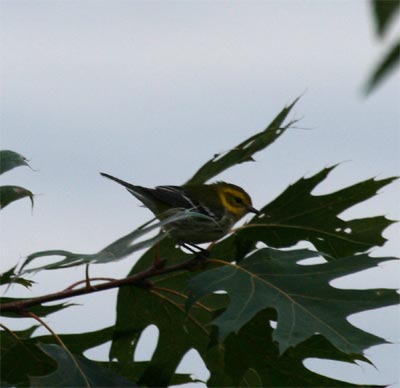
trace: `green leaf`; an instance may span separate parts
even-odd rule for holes
[[[134,242],[146,234],[151,232],[155,229],[162,228],[171,223],[184,219],[192,217],[208,217],[199,213],[188,211],[182,211],[167,218],[160,222],[153,223],[154,220],[146,223],[127,235],[110,244],[97,253],[91,254],[75,253],[63,250],[52,250],[37,252],[28,256],[21,266],[19,275],[31,272],[35,272],[44,269],[48,270],[65,268],[87,264],[91,263],[95,264],[113,262],[123,259],[136,251],[150,247],[155,245],[164,239],[169,234],[162,232],[155,236],[139,242]],[[35,259],[50,256],[63,256],[61,260],[42,266],[29,269],[24,268]]]
[[[0,175],[14,168],[21,166],[26,166],[30,167],[25,157],[13,151],[7,150],[1,150],[0,153]]]
[[[55,304],[48,306],[42,305],[38,305],[30,307],[29,311],[41,317],[43,317],[71,306],[74,304],[66,303],[61,303],[59,304]],[[0,304],[12,303],[27,300],[30,298],[23,299],[25,298],[18,298],[0,297]],[[15,318],[24,318],[24,316],[11,312],[4,312],[0,310],[0,316],[10,317]]]
[[[346,221],[339,217],[341,213],[353,206],[373,197],[382,188],[397,178],[390,178],[379,180],[370,179],[329,194],[319,195],[312,195],[313,190],[327,177],[334,167],[329,167],[308,178],[302,178],[288,188],[273,201],[261,209],[263,216],[254,218],[240,230],[229,238],[216,245],[213,250],[214,257],[229,257],[229,252],[232,260],[239,260],[244,257],[246,253],[253,249],[256,243],[260,241],[272,247],[280,248],[293,246],[302,241],[310,241],[318,251],[323,252],[328,260],[335,259],[365,252],[376,246],[381,246],[387,241],[382,235],[383,230],[394,222],[382,216],[371,217]]]
[[[269,323],[272,315],[269,309],[259,313],[236,334],[230,335],[224,343],[209,349],[207,356],[207,365],[210,371],[211,375],[207,385],[212,387],[231,386],[241,387],[246,385],[246,380],[248,386],[274,387],[359,387],[357,385],[335,380],[310,371],[304,365],[304,359],[319,358],[353,363],[358,360],[368,361],[363,357],[342,353],[333,346],[321,335],[315,335],[296,347],[287,350],[284,354],[280,355],[278,347],[272,338],[273,329]]]
[[[228,152],[224,154],[218,154],[202,166],[186,184],[201,184],[214,177],[225,170],[237,164],[253,160],[252,155],[262,150],[271,144],[287,130],[294,122],[292,121],[285,125],[282,124],[298,100],[298,98],[292,103],[283,109],[267,127],[265,130],[252,136],[236,146]]]
[[[6,331],[0,331],[0,339],[2,355],[1,362],[1,370],[7,372],[3,374],[3,378],[15,385],[22,386],[29,386],[29,376],[36,375],[47,375],[53,372],[56,368],[56,364],[43,352],[36,345],[38,341],[44,344],[54,344],[55,338],[50,335],[35,337],[30,339],[33,332],[38,327],[37,325],[27,330],[10,333]],[[85,351],[89,349],[103,344],[111,340],[114,332],[114,327],[109,327],[91,332],[74,334],[63,334],[59,336],[71,353],[82,356]],[[136,381],[148,366],[149,362],[136,362],[131,364],[129,368],[122,368],[120,364],[115,362],[100,362],[96,361],[95,364],[103,368],[103,372],[108,373],[108,368],[131,381]],[[186,374],[176,374],[172,377],[171,384],[175,385],[191,383],[199,381]],[[49,382],[45,376],[45,382],[54,386],[51,380]],[[65,357],[69,356],[61,349],[60,353],[64,352]],[[38,379],[43,380],[43,376]]]
[[[221,258],[225,260],[236,260],[245,256],[259,240],[275,239],[277,246],[291,246],[302,240],[307,239],[310,230],[316,222],[321,226],[321,218],[327,220],[328,227],[313,235],[311,241],[322,244],[320,232],[325,236],[336,235],[337,241],[333,239],[323,254],[332,260],[331,253],[338,254],[336,258],[367,250],[376,244],[381,245],[386,241],[381,235],[382,230],[392,222],[382,217],[375,217],[365,220],[354,220],[347,223],[337,216],[346,209],[373,196],[381,187],[391,182],[393,178],[381,181],[370,180],[327,196],[314,196],[310,194],[317,185],[325,179],[332,168],[324,170],[315,176],[307,179],[302,179],[284,193],[284,198],[273,202],[266,213],[275,212],[274,216],[253,219],[251,223],[257,226],[243,229],[214,246],[211,252],[211,258]],[[217,312],[228,307],[227,295],[209,295],[201,301],[203,308],[207,308],[207,313],[203,312],[202,318],[191,316],[202,311],[200,306],[193,307],[187,320],[196,320],[206,332],[194,345],[194,340],[180,334],[188,332],[182,321],[181,310],[172,303],[179,303],[180,307],[187,299],[186,281],[191,277],[191,273],[185,272],[177,274],[169,274],[154,280],[153,286],[167,288],[179,295],[159,293],[148,293],[144,290],[133,287],[120,289],[118,294],[116,331],[110,354],[110,359],[116,359],[129,370],[138,339],[145,328],[153,323],[160,330],[160,339],[152,358],[138,383],[150,386],[158,386],[170,384],[174,372],[182,357],[189,349],[194,348],[204,357],[204,349],[209,347],[210,333],[208,325]],[[170,265],[192,257],[177,250],[171,240],[163,240],[160,244],[160,257],[167,258]],[[154,258],[154,250],[150,250],[138,262],[129,274],[149,268]],[[304,233],[293,233],[294,228],[286,227],[290,214],[294,215]],[[347,227],[352,227],[360,241],[352,242],[347,245],[343,244],[344,239],[349,240]],[[267,218],[268,224],[261,237],[254,237],[253,231],[258,227],[263,228]],[[327,200],[331,201],[327,217],[321,210]],[[279,234],[273,232],[282,214],[285,218],[279,226]],[[211,368],[213,363],[207,361],[207,368]],[[295,256],[297,260],[301,258],[297,252]],[[170,331],[172,325],[176,330]],[[208,263],[208,267],[215,265]],[[340,227],[344,229],[335,230]],[[169,357],[165,358],[167,352]]]
[[[109,367],[116,371],[130,380],[135,381],[140,377],[149,366],[150,362],[146,361],[137,362],[137,361],[121,368],[121,364],[117,362],[102,362],[98,364]],[[191,383],[204,382],[194,378],[189,374],[177,373],[172,376],[170,381],[170,385],[176,385],[187,384]]]
[[[110,353],[110,359],[116,359],[123,367],[128,369],[134,366],[133,357],[137,344],[142,332],[150,325],[154,324],[159,329],[159,336],[156,348],[151,360],[146,367],[137,383],[148,386],[169,386],[174,377],[175,371],[183,356],[192,348],[202,354],[206,351],[209,341],[210,329],[208,325],[212,318],[214,311],[226,303],[226,295],[211,296],[207,301],[207,305],[196,305],[188,315],[184,307],[187,296],[184,292],[185,286],[192,272],[183,272],[171,273],[154,278],[150,289],[134,287],[124,287],[119,289],[117,304],[117,318],[114,336]],[[175,247],[173,241],[165,240],[160,244],[159,251],[160,258],[168,258],[168,264],[173,265],[191,257]],[[153,260],[155,253],[153,248],[144,255],[130,272],[132,274],[149,266]]]
[[[4,208],[12,202],[26,197],[29,197],[32,207],[34,206],[33,193],[26,189],[22,187],[16,186],[0,186],[0,209]]]
[[[68,352],[60,346],[53,344],[38,344],[39,348],[50,357],[55,360],[58,366],[54,372],[45,376],[37,376],[29,378],[33,387],[137,387],[136,384],[119,375],[110,369],[99,365],[95,362],[80,356],[75,356]]]
[[[45,374],[49,373],[54,369],[56,365],[53,360],[44,353],[35,345],[35,341],[29,338],[36,326],[27,331],[19,332],[11,332],[0,330],[1,358],[0,356],[1,374],[2,379],[15,386],[22,387],[29,387],[29,376],[37,374]]]
[[[19,277],[18,278],[15,271],[16,267],[15,265],[14,267],[13,267],[7,271],[1,274],[0,275],[0,285],[3,285],[13,283],[19,284],[27,288],[30,288],[35,282],[30,280]]]
[[[323,264],[303,266],[296,263],[306,257],[315,257],[317,253],[306,250],[280,251],[267,248],[259,250],[248,257],[239,265],[227,263],[220,267],[208,270],[196,276],[189,281],[189,298],[186,304],[188,308],[205,295],[222,290],[229,294],[230,303],[227,309],[212,322],[219,330],[219,337],[222,342],[230,333],[238,331],[259,312],[267,308],[275,308],[278,315],[278,325],[273,335],[274,340],[278,341],[281,354],[317,333],[324,336],[336,347],[343,352],[360,354],[368,347],[385,342],[383,339],[363,331],[351,325],[347,320],[348,316],[355,313],[399,303],[399,295],[393,290],[382,289],[360,290],[344,290],[331,287],[329,282],[336,278],[376,266],[381,262],[396,259],[391,257],[373,258],[366,255],[359,255]]]
[[[71,352],[78,355],[82,355],[87,350],[101,345],[106,343],[112,339],[114,331],[114,327],[112,326],[90,332],[79,333],[73,334],[58,334],[62,341]],[[42,343],[54,343],[54,337],[51,335],[46,335],[44,336],[35,337],[35,340]]]
[[[142,333],[149,325],[155,324],[159,331],[159,339],[153,357],[142,372],[141,378],[134,381],[147,386],[165,386],[171,384],[176,368],[185,353],[192,348],[196,349],[202,357],[216,382],[207,386],[239,386],[247,369],[253,366],[249,363],[233,384],[231,378],[217,378],[221,365],[221,357],[226,357],[228,353],[240,364],[242,360],[237,351],[222,353],[209,350],[214,338],[209,323],[229,306],[229,299],[227,294],[213,294],[204,296],[200,303],[194,304],[186,317],[182,308],[188,297],[185,285],[197,272],[171,273],[154,279],[150,289],[131,287],[120,288],[118,296],[116,329],[109,358],[117,360],[124,375],[130,370],[135,370],[138,374],[137,363],[132,361],[138,341]],[[273,345],[274,358],[270,358],[271,363],[263,373],[275,376],[275,362],[291,355],[282,366],[282,370],[288,371],[288,365],[296,361],[298,366],[289,377],[295,381],[295,372],[300,371],[305,373],[304,381],[312,381],[314,386],[353,386],[336,382],[332,385],[333,380],[319,376],[303,367],[302,360],[307,357],[327,358],[350,362],[366,359],[353,353],[347,354],[338,350],[321,336],[315,336],[312,332],[309,339],[294,348],[290,348],[280,358],[278,347]],[[185,259],[189,256],[174,247],[171,241],[166,240],[161,243],[160,257],[167,258],[172,265]],[[287,269],[288,265],[295,266],[294,261],[318,255],[315,252],[305,251],[283,252],[289,263],[281,269],[288,281],[292,281],[291,268]],[[241,338],[236,345],[245,353],[251,352],[243,338],[247,337],[258,343],[260,333],[253,336],[249,330],[242,338],[242,330],[237,334]],[[154,249],[145,254],[130,274],[147,267],[154,257]],[[357,265],[355,269],[348,265],[346,275],[369,265],[367,259],[365,265]],[[224,343],[214,347],[218,349],[224,348],[235,335],[231,334]],[[264,357],[254,352],[254,358],[264,361],[270,359],[268,354]],[[269,333],[268,320],[263,320],[262,331]],[[232,373],[240,368],[228,363],[226,367]],[[280,252],[272,251],[278,264],[281,260]],[[241,286],[235,283],[237,278],[232,278],[231,284]],[[382,306],[386,304],[383,300],[376,305]],[[309,268],[299,265],[300,270]],[[315,273],[308,278],[315,279]],[[300,280],[298,287],[305,283]],[[198,271],[203,268],[200,262]],[[216,266],[213,262],[207,266]],[[303,347],[301,351],[297,351],[298,347]],[[265,312],[263,305],[261,314]],[[250,318],[249,326],[254,318]],[[287,319],[284,314],[281,319]],[[210,284],[208,277],[205,281]],[[309,353],[303,349],[310,349]],[[369,338],[368,333],[364,334]]]
[[[366,95],[370,94],[392,71],[399,65],[400,61],[400,41],[392,46],[388,51],[381,61],[376,67],[372,73],[367,83],[365,90]]]
[[[400,8],[400,2],[396,0],[392,1],[372,0],[371,4],[374,15],[376,27],[377,32],[378,36],[383,37],[388,27],[395,17]]]

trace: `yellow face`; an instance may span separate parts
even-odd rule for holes
[[[252,206],[252,202],[250,197],[244,190],[237,186],[229,184],[223,183],[218,190],[221,202],[228,211],[233,214],[239,219],[249,212],[258,213]]]

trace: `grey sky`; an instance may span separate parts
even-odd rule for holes
[[[383,177],[400,174],[399,95],[399,74],[395,75],[368,99],[363,99],[361,91],[371,69],[399,30],[398,26],[393,27],[385,44],[381,45],[375,38],[368,2],[360,1],[129,1],[1,1],[2,46],[1,105],[1,148],[14,150],[28,157],[37,173],[23,167],[2,176],[2,184],[19,184],[39,194],[32,215],[27,202],[10,205],[2,213],[2,269],[7,269],[19,259],[34,251],[57,248],[91,253],[143,223],[151,215],[126,192],[98,175],[101,170],[142,185],[180,184],[190,177],[198,167],[215,153],[223,151],[265,127],[285,104],[304,93],[295,110],[295,118],[302,118],[298,126],[311,130],[292,129],[266,151],[256,155],[257,163],[240,165],[217,178],[241,184],[252,194],[255,204],[260,206],[271,200],[289,184],[328,165],[345,161],[315,193],[327,192],[373,176]],[[79,299],[84,305],[49,317],[48,321],[57,332],[91,330],[113,324],[115,292],[109,292],[99,297],[92,296]],[[398,377],[399,346],[387,345],[368,350],[379,370],[365,365],[344,371],[342,375],[353,382],[394,383]],[[345,218],[384,214],[393,219],[400,219],[398,202],[399,184],[395,183],[376,198],[345,213]],[[399,341],[399,313],[395,308],[361,315],[354,322],[393,341]],[[387,263],[375,271],[341,283],[348,287],[399,287],[399,265]],[[35,295],[57,290],[83,276],[81,268],[61,273],[39,274],[33,291],[13,290],[21,295]],[[97,266],[92,273],[123,277],[136,259],[132,258],[111,266]],[[375,252],[384,255],[399,255],[398,227],[390,227],[384,235],[390,240],[386,247]],[[341,367],[330,368],[335,373],[340,373]],[[101,317],[93,323],[92,315]]]

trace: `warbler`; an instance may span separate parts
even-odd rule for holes
[[[191,217],[171,223],[167,228],[169,235],[179,243],[196,244],[215,241],[226,235],[231,229],[235,223],[248,213],[261,214],[252,205],[252,201],[249,195],[240,187],[229,183],[221,182],[210,184],[189,184],[181,186],[158,186],[153,189],[131,184],[120,179],[105,173],[99,174],[122,185],[133,195],[154,213],[157,218],[162,219],[182,210],[190,210],[208,217]]]

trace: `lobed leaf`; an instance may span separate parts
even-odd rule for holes
[[[298,98],[289,105],[290,106],[284,108],[266,128],[265,130],[252,136],[233,148],[228,152],[222,155],[218,154],[202,166],[186,184],[202,184],[229,168],[237,164],[253,160],[251,156],[262,150],[271,144],[287,130],[294,122],[290,122],[286,125],[282,124],[298,100]]]
[[[26,387],[31,386],[30,381],[37,386],[65,386],[65,384],[79,384],[83,380],[77,369],[81,368],[89,382],[90,386],[103,386],[110,383],[111,377],[111,386],[119,386],[122,376],[122,384],[132,384],[131,381],[136,381],[147,367],[150,362],[135,362],[128,368],[123,369],[119,363],[93,361],[86,359],[83,355],[84,351],[103,344],[112,339],[114,328],[110,327],[86,333],[70,334],[60,334],[59,336],[68,349],[73,355],[74,361],[65,350],[54,344],[54,336],[48,335],[31,338],[32,334],[39,326],[35,325],[27,330],[14,332],[0,330],[0,339],[2,356],[0,360],[3,380],[1,386],[7,386],[4,381],[10,382],[10,386]],[[187,374],[178,374],[173,375],[171,383],[175,385],[200,382]],[[50,354],[44,350],[47,344],[57,347],[55,353],[50,346]],[[94,381],[90,379],[94,373],[101,381]],[[71,380],[71,376],[64,376],[70,369],[73,375]],[[59,360],[60,364],[57,371],[57,363],[53,361]],[[88,367],[88,373],[84,366]],[[77,364],[73,365],[75,360]],[[31,377],[37,375],[40,377]]]
[[[68,349],[73,353],[77,355],[82,355],[87,350],[101,345],[111,341],[114,335],[115,327],[111,326],[98,330],[90,332],[73,334],[63,334],[59,336]],[[96,361],[97,364],[113,370],[119,374],[132,381],[137,381],[150,364],[148,361],[144,362],[135,361],[128,364],[123,367],[121,363],[117,362],[102,362]],[[187,383],[198,382],[189,375],[177,373],[172,377],[171,384],[176,385]],[[42,343],[54,343],[54,337],[50,335],[35,337],[35,340]]]
[[[117,362],[104,362],[98,363],[116,371],[130,380],[135,381],[141,376],[148,367],[150,363],[149,361],[136,361],[128,365],[123,366],[125,367],[121,367],[121,364]],[[177,385],[193,383],[203,382],[193,377],[189,374],[179,373],[175,373],[171,378],[170,385]]]
[[[137,370],[133,358],[139,338],[144,330],[150,325],[156,325],[159,331],[159,338],[153,357],[143,369],[137,383],[149,386],[164,386],[170,384],[177,366],[186,352],[193,348],[199,352],[211,374],[208,386],[240,386],[248,368],[260,364],[257,374],[262,375],[263,386],[306,386],[306,382],[315,387],[320,386],[332,387],[357,386],[336,381],[319,375],[306,369],[301,362],[306,358],[313,357],[333,359],[349,362],[357,360],[369,361],[360,354],[346,353],[337,349],[321,335],[315,335],[313,331],[305,340],[294,348],[290,348],[282,355],[273,339],[268,320],[264,314],[273,309],[266,310],[264,303],[267,298],[261,298],[262,325],[258,322],[259,331],[241,329],[238,333],[229,335],[223,343],[213,346],[213,326],[209,326],[214,318],[219,319],[229,306],[230,294],[206,294],[200,302],[196,302],[185,317],[184,305],[188,299],[186,284],[208,272],[217,270],[221,264],[212,262],[207,265],[215,268],[205,272],[186,272],[164,275],[154,279],[150,291],[135,287],[119,289],[117,309],[117,321],[109,359],[116,359],[123,371]],[[281,263],[283,254],[290,266],[298,266],[301,270],[309,267],[294,264],[299,260],[320,254],[308,250],[282,251],[270,250],[270,254],[277,263]],[[160,247],[160,257],[168,257],[170,265],[185,259],[189,256],[176,248],[170,240],[164,240]],[[152,249],[137,263],[131,273],[141,270],[155,258]],[[248,288],[243,287],[236,277],[232,277],[228,284],[238,287],[237,293],[244,299],[249,295]],[[255,353],[245,340],[259,344],[259,336],[269,336],[271,345],[260,346]],[[350,265],[342,269],[346,274],[355,272],[368,265],[368,260],[364,263],[355,263],[354,268]],[[245,357],[227,346],[232,343],[248,356],[249,360],[241,369],[238,364],[243,364]],[[296,275],[291,276],[292,268],[283,267],[281,271],[291,282]],[[204,285],[210,285],[213,279],[208,277],[198,281]],[[254,314],[245,325],[253,328]],[[296,286],[307,288],[308,284],[300,280]],[[298,372],[303,374],[304,381],[294,378]],[[267,318],[276,320],[276,313],[269,314]],[[381,306],[388,302],[383,299],[375,304]],[[290,365],[296,362],[298,367],[290,369]],[[265,376],[275,379],[273,385]],[[314,279],[318,276],[309,274],[309,279]],[[315,295],[317,286],[309,292]],[[286,320],[286,312],[280,318]],[[260,348],[264,348],[264,354],[260,354]],[[222,280],[221,276],[216,276],[216,280]],[[369,262],[370,267],[377,264]],[[286,373],[288,379],[282,379]],[[203,269],[199,262],[199,270]],[[331,312],[335,315],[335,307]],[[236,376],[232,381],[232,373]],[[348,296],[342,296],[346,301]],[[277,374],[277,368],[282,372]],[[283,381],[280,385],[276,381]]]
[[[35,387],[137,387],[137,385],[108,368],[99,365],[95,362],[80,356],[75,356],[56,344],[38,344],[37,346],[48,356],[56,361],[57,365],[57,369],[53,372],[44,376],[35,376],[30,378],[31,385]]]
[[[331,287],[329,282],[336,278],[376,266],[381,262],[396,259],[392,257],[374,258],[364,255],[359,255],[321,264],[304,266],[296,263],[306,257],[315,257],[318,253],[306,250],[281,251],[265,248],[257,251],[237,265],[220,261],[222,266],[208,270],[189,280],[188,291],[190,296],[186,303],[187,309],[204,296],[222,290],[228,292],[230,299],[229,307],[211,323],[218,327],[221,342],[231,333],[239,330],[259,312],[267,308],[274,308],[277,312],[277,328],[273,334],[274,340],[278,341],[281,354],[317,333],[323,335],[336,347],[343,352],[361,354],[368,347],[385,342],[383,339],[352,326],[346,319],[350,314],[399,303],[399,296],[394,290],[382,289],[358,290],[344,290]]]
[[[136,367],[133,358],[137,344],[142,332],[150,325],[155,324],[160,332],[157,345],[151,360],[144,369],[138,383],[147,386],[168,386],[174,377],[176,369],[184,355],[192,348],[197,349],[201,355],[206,351],[209,340],[210,329],[207,325],[211,319],[213,309],[205,306],[200,306],[187,315],[184,306],[187,297],[183,292],[187,279],[191,275],[183,271],[176,273],[170,273],[152,279],[152,285],[150,290],[137,287],[125,287],[119,289],[117,304],[117,318],[114,336],[109,356],[111,360],[117,359],[122,368],[128,370]],[[175,243],[170,240],[164,240],[159,246],[159,257],[168,259],[168,264],[172,265],[191,257],[175,247]],[[132,274],[148,266],[154,259],[155,251],[152,249],[144,255],[130,272]]]
[[[79,355],[83,355],[86,350],[99,346],[106,343],[112,339],[114,328],[113,326],[89,332],[69,334],[59,334],[59,336],[67,348],[73,353]],[[42,336],[34,337],[37,342],[49,344],[54,343],[54,337],[51,335],[46,335]]]
[[[21,332],[11,332],[0,330],[1,355],[0,359],[2,384],[4,380],[13,386],[22,387],[29,387],[29,376],[37,374],[46,374],[51,372],[56,366],[55,362],[38,348],[35,344],[35,341],[29,338],[32,333],[38,326],[35,326],[29,330]]]
[[[328,260],[337,259],[365,252],[376,246],[382,246],[387,240],[381,235],[385,228],[394,222],[382,216],[371,217],[346,221],[340,218],[340,214],[351,207],[373,197],[383,187],[387,185],[397,178],[388,178],[380,180],[370,179],[364,181],[329,194],[321,195],[312,195],[313,190],[325,179],[335,166],[323,169],[309,178],[302,178],[288,188],[274,200],[261,209],[263,216],[254,218],[232,236],[214,247],[214,256],[229,257],[229,252],[232,260],[241,260],[260,241],[272,247],[278,248],[291,247],[302,241],[310,241],[318,251],[323,252]]]
[[[193,274],[183,273],[169,274],[155,279],[150,294],[134,287],[120,289],[118,294],[116,330],[110,353],[110,359],[117,359],[122,368],[134,368],[133,355],[142,331],[152,323],[159,329],[159,339],[155,352],[138,382],[150,386],[168,385],[172,380],[176,368],[184,354],[192,347],[199,352],[212,374],[208,386],[237,386],[261,374],[259,370],[251,373],[252,364],[248,365],[233,383],[225,374],[219,379],[221,357],[226,357],[227,353],[221,350],[234,337],[242,333],[228,335],[224,343],[216,347],[223,352],[213,356],[208,351],[213,341],[213,333],[207,325],[219,314],[221,318],[230,307],[228,295],[206,293],[199,304],[196,300],[185,322],[182,315],[182,307],[188,300],[186,284]],[[242,259],[254,249],[257,242],[262,241],[280,247],[292,246],[299,241],[306,240],[313,242],[324,252],[324,257],[331,260],[353,255],[357,252],[364,252],[376,245],[383,245],[385,240],[380,233],[393,222],[383,217],[372,217],[368,219],[344,221],[338,215],[348,208],[373,196],[382,187],[391,182],[394,178],[379,181],[369,180],[325,196],[315,196],[311,194],[315,187],[325,179],[333,166],[309,178],[302,179],[289,188],[278,198],[262,210],[267,214],[262,218],[255,218],[232,236],[214,245],[211,258],[219,257],[227,261]],[[304,344],[310,345],[315,337],[322,343],[319,354],[314,348],[314,355],[351,362],[357,359],[366,360],[363,356],[338,350],[321,336],[316,336],[312,330],[295,348],[289,348],[279,359],[279,351],[275,345],[276,357],[271,359],[271,365],[263,373],[275,374],[274,363],[291,353],[293,357],[281,365],[283,370],[288,371],[290,364],[296,361],[299,368],[286,380],[281,376],[282,386],[288,386],[291,377],[293,387],[296,372],[305,373],[303,386],[307,386],[306,381],[314,382],[309,386],[354,386],[319,376],[305,369],[302,362],[308,353],[304,349]],[[190,257],[174,247],[172,240],[165,240],[160,243],[160,256],[168,259],[170,265]],[[190,183],[206,181],[218,173],[210,161],[195,174]],[[154,259],[155,250],[151,249],[136,263],[130,274],[147,268]],[[310,251],[285,253],[296,261],[310,256]],[[365,333],[365,337],[371,342],[384,342],[379,338]],[[361,270],[360,266],[353,268],[346,268],[346,275]],[[228,163],[221,165],[222,170],[231,166],[225,156],[218,159]],[[250,326],[257,311],[247,312]],[[342,240],[349,240],[349,227],[354,235],[348,244],[342,244]],[[226,370],[236,371],[241,368],[230,363]],[[203,278],[204,282],[198,281],[204,286],[210,285],[210,278]],[[378,307],[385,305],[385,293],[382,300],[374,305]],[[245,341],[241,339],[237,346],[246,349]],[[242,289],[238,291],[244,299],[248,290]],[[327,220],[328,227],[320,227],[322,220]],[[317,220],[319,229],[310,233]],[[263,376],[264,387],[270,384]],[[388,299],[395,298],[390,289]],[[261,314],[267,308],[261,304]],[[243,161],[238,157],[233,164]],[[322,209],[329,210],[327,217]],[[235,286],[234,276],[230,285]],[[201,335],[194,334],[199,328]],[[215,261],[207,266],[216,266]],[[195,321],[199,326],[190,326]],[[327,237],[326,244],[321,240]],[[304,350],[295,354],[299,348]],[[280,319],[285,320],[285,314]]]
[[[277,345],[272,338],[273,330],[269,322],[277,316],[269,310],[264,310],[259,313],[237,333],[229,336],[223,344],[210,348],[208,353],[206,362],[211,374],[207,385],[215,387],[230,386],[243,387],[248,381],[248,386],[273,387],[361,387],[357,385],[329,378],[310,371],[303,364],[305,359],[312,358],[320,358],[353,363],[359,360],[368,361],[364,357],[342,353],[333,346],[321,335],[315,335],[296,347],[289,349],[281,356]]]

